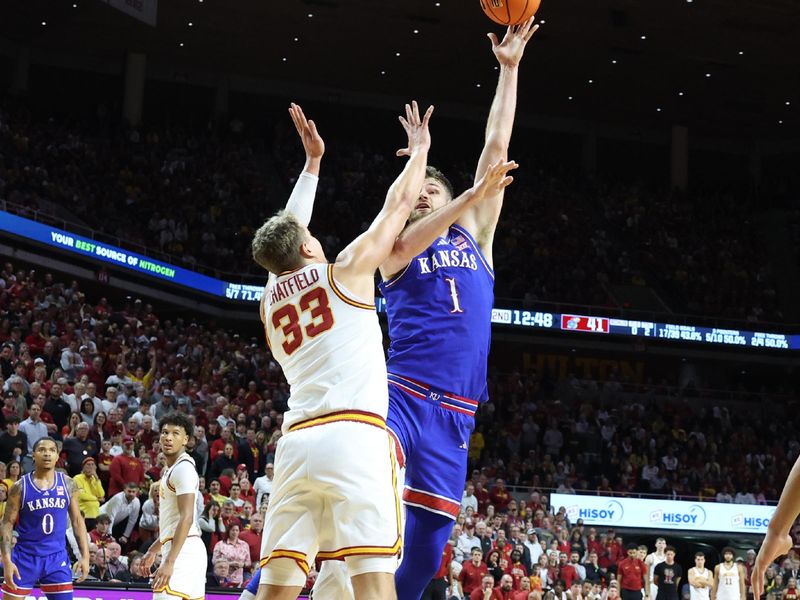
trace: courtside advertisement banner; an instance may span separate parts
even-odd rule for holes
[[[575,495],[553,493],[550,497],[550,504],[556,510],[565,507],[570,520],[573,524],[580,518],[585,524],[599,526],[681,530],[686,531],[706,531],[749,534],[765,534],[770,520],[775,510],[775,506],[768,506],[702,502],[674,501],[666,499],[641,499]]]

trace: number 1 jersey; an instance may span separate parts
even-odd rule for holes
[[[437,239],[430,247],[414,258],[404,270],[378,286],[386,300],[390,342],[387,366],[389,372],[416,380],[442,392],[449,392],[480,402],[488,400],[486,377],[491,333],[491,314],[493,306],[494,275],[472,236],[458,225],[452,225],[445,236]]]
[[[334,279],[332,263],[310,265],[269,278],[262,301],[262,319],[273,356],[281,366],[291,389],[289,409],[284,415],[283,432],[288,432],[290,426],[301,421],[343,411],[360,411],[374,414],[386,420],[388,408],[387,377],[381,331],[374,305],[356,297]]]

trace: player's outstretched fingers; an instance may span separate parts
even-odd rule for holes
[[[421,119],[419,113],[419,109],[418,104],[416,100],[412,100],[412,108],[415,121],[414,120],[415,124],[419,124],[421,123]]]
[[[432,105],[430,106],[429,106],[425,113],[423,117],[423,121],[422,122],[423,126],[427,127],[429,123],[431,117],[434,111],[434,106]]]

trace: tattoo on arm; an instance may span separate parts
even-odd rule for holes
[[[13,528],[16,522],[20,508],[22,493],[22,480],[17,480],[9,491],[5,511],[2,522],[0,525],[0,553],[4,556],[10,556]]]
[[[78,487],[73,478],[68,476],[64,476],[65,482],[68,492],[70,499],[78,491]]]

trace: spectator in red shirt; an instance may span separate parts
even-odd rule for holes
[[[645,589],[645,598],[648,598],[647,579],[647,568],[643,561],[637,557],[638,547],[635,543],[631,543],[626,546],[628,556],[619,561],[617,568],[617,578],[620,584],[621,596],[622,600],[642,600],[642,590]]]
[[[92,361],[92,365],[82,370],[78,375],[78,381],[85,375],[88,377],[89,381],[95,384],[97,392],[102,395],[105,393],[106,376],[103,367],[103,358],[97,355]]]
[[[498,478],[490,492],[490,499],[497,512],[501,512],[505,511],[511,501],[511,497],[509,493],[505,488],[505,484],[503,479]]]
[[[233,448],[233,453],[232,455],[235,462],[238,463],[238,450],[233,439],[233,427],[226,427],[221,430],[220,437],[211,444],[209,452],[209,463],[212,465],[216,458],[223,454],[226,444],[230,443]]]
[[[519,590],[522,579],[528,577],[528,569],[522,562],[522,553],[518,550],[512,550],[511,557],[509,564],[508,573],[512,578],[512,588],[515,590]]]
[[[470,555],[470,560],[464,562],[458,578],[461,583],[464,595],[469,596],[473,590],[480,588],[482,579],[488,574],[488,569],[485,563],[483,563],[483,553],[481,549],[477,547],[472,547]]]
[[[559,555],[559,573],[558,577],[564,581],[566,588],[570,588],[573,582],[579,578],[577,571],[573,565],[567,562],[568,561],[568,557],[566,553],[562,552]]]
[[[249,520],[249,527],[240,532],[239,538],[248,544],[250,551],[250,558],[253,563],[260,561],[261,542],[264,520],[260,513],[254,513]]]
[[[512,600],[528,600],[531,592],[532,591],[531,586],[530,577],[525,576],[520,579],[519,586],[512,596]]]
[[[590,554],[594,551],[598,556],[598,557],[602,555],[603,551],[603,546],[597,536],[596,530],[594,528],[590,528],[587,540],[587,553]]]
[[[487,575],[482,578],[480,587],[474,589],[468,596],[469,600],[495,600],[496,596],[494,594],[494,579],[491,575]]]
[[[616,572],[617,564],[623,557],[621,545],[616,541],[613,531],[609,530],[604,539],[601,552],[599,554],[599,565],[601,569],[607,572]]]
[[[478,502],[478,508],[477,512],[482,515],[485,515],[487,508],[491,502],[491,499],[489,493],[485,488],[482,482],[479,481],[474,484],[474,494]]]
[[[109,498],[125,489],[127,482],[133,482],[140,486],[144,483],[145,477],[145,472],[141,463],[134,454],[134,441],[132,437],[128,436],[123,438],[123,453],[117,456],[112,460],[109,471],[110,477],[108,495]]]
[[[109,515],[101,513],[97,516],[95,523],[95,528],[90,531],[89,534],[90,542],[94,544],[99,548],[104,547],[111,543],[115,543],[116,541],[110,532],[111,526],[111,519]]]

